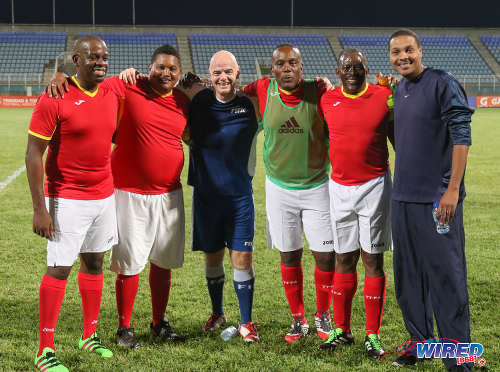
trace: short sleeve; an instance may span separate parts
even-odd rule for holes
[[[256,97],[258,94],[258,86],[260,79],[259,79],[245,86],[244,86],[243,90],[245,94],[251,97]]]
[[[114,76],[114,77],[107,78],[102,82],[100,86],[105,89],[109,89],[119,97],[125,97],[126,93],[125,82],[122,81],[118,76]]]
[[[46,93],[40,96],[33,112],[30,123],[28,133],[34,136],[46,140],[51,140],[53,134],[59,121],[59,100],[54,98],[49,98]]]

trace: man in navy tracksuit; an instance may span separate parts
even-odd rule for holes
[[[392,35],[389,42],[390,61],[393,67],[403,78],[394,95],[394,124],[396,163],[392,199],[392,225],[394,248],[394,275],[396,295],[411,341],[421,341],[433,338],[433,315],[436,319],[440,338],[470,343],[470,322],[465,255],[465,237],[463,225],[462,204],[465,194],[463,177],[469,148],[471,144],[470,123],[473,110],[468,107],[466,95],[459,83],[448,73],[421,65],[422,47],[416,34],[409,30],[399,30]],[[413,365],[417,362],[415,348],[397,358],[393,364],[400,366]],[[438,202],[437,215],[441,223],[448,223],[450,227],[448,234],[438,234],[432,214],[433,202]],[[471,365],[458,365],[455,358],[442,359],[449,371],[470,371]]]

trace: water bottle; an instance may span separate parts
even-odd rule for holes
[[[450,229],[449,224],[445,223],[442,224],[438,221],[440,221],[436,216],[437,209],[439,205],[439,202],[435,202],[433,205],[433,208],[432,213],[434,221],[436,225],[436,230],[438,234],[444,234],[448,233]]]
[[[239,333],[237,328],[233,326],[230,326],[226,328],[221,332],[221,337],[224,341],[228,341]]]

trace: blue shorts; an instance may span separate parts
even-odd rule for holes
[[[253,251],[254,225],[254,208],[253,197],[251,194],[240,196],[231,196],[205,195],[199,192],[194,188],[192,207],[192,251],[202,251],[206,253],[214,253],[226,247],[233,250],[240,251]]]

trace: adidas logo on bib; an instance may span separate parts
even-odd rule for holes
[[[281,126],[279,130],[279,133],[284,133],[299,134],[304,133],[304,130],[300,126],[294,117],[293,116],[283,124]]]

